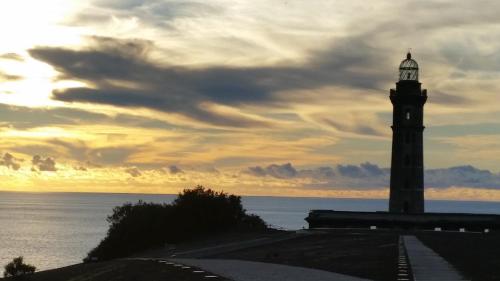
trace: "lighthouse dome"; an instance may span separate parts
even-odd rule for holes
[[[400,66],[399,67],[399,80],[401,81],[403,80],[418,81],[419,70],[418,63],[413,59],[412,58],[411,53],[407,52],[407,58],[401,62]]]

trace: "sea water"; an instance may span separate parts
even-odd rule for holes
[[[92,248],[96,246],[105,235],[108,227],[106,217],[111,214],[113,207],[121,205],[127,202],[136,202],[140,200],[159,203],[170,203],[175,199],[176,195],[114,194],[77,193],[30,193],[0,192],[0,263],[1,267],[17,256],[24,256],[26,261],[35,265],[41,270],[54,268],[79,263]],[[288,229],[300,229],[308,226],[304,220],[310,209],[331,209],[349,211],[382,211],[387,209],[387,200],[365,199],[305,198],[275,197],[243,197],[243,204],[247,212],[259,215],[269,224],[277,228]],[[426,210],[434,212],[456,212],[487,213],[500,214],[500,202],[438,201],[426,201]]]

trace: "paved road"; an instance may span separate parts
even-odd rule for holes
[[[320,270],[298,267],[266,263],[235,260],[213,259],[169,259],[176,263],[197,267],[215,274],[226,277],[235,281],[310,281],[368,281],[370,280]]]
[[[431,249],[427,247],[419,240],[414,236],[404,236],[403,239],[415,281],[461,281],[466,280],[456,269],[440,256]]]

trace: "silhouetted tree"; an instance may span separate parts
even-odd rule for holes
[[[185,241],[198,236],[230,230],[262,230],[267,229],[267,225],[260,217],[253,215],[247,215],[241,204],[241,197],[211,190],[198,185],[193,189],[185,189],[172,204],[161,204],[147,203],[140,201],[135,204],[128,203],[114,208],[113,213],[107,219],[110,225],[107,235],[96,248],[92,250],[84,261],[90,261],[94,259],[103,260],[126,256],[139,251],[160,246],[165,243],[175,243]]]
[[[23,257],[22,256],[15,258],[3,268],[5,269],[4,273],[4,277],[20,277],[34,273],[36,269],[36,267],[32,265],[26,264],[23,261]]]
[[[156,204],[139,201],[135,204],[127,203],[113,209],[113,214],[106,219],[110,225],[106,238],[102,240],[98,247],[94,249],[89,253],[89,257],[96,257],[100,259],[107,259],[127,255],[137,251],[160,245],[165,242],[165,231],[167,227],[167,223],[171,218],[171,212],[172,206],[164,204]]]
[[[185,189],[173,203],[175,216],[183,219],[178,221],[180,227],[183,229],[184,235],[192,236],[192,234],[202,232],[215,232],[237,227],[238,225],[246,215],[241,203],[241,197],[233,195],[229,195],[223,192],[216,192],[210,189],[206,189],[201,186],[191,189]]]

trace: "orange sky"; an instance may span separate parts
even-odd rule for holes
[[[241,194],[352,197],[386,197],[391,141],[391,106],[387,93],[396,80],[397,67],[410,46],[421,67],[420,80],[430,93],[425,109],[425,157],[427,194],[429,198],[499,200],[500,111],[498,105],[500,70],[499,35],[498,4],[494,1],[340,1],[216,0],[200,2],[148,0],[45,1],[17,0],[0,3],[0,168],[1,190],[173,193],[196,184],[203,184]]]

